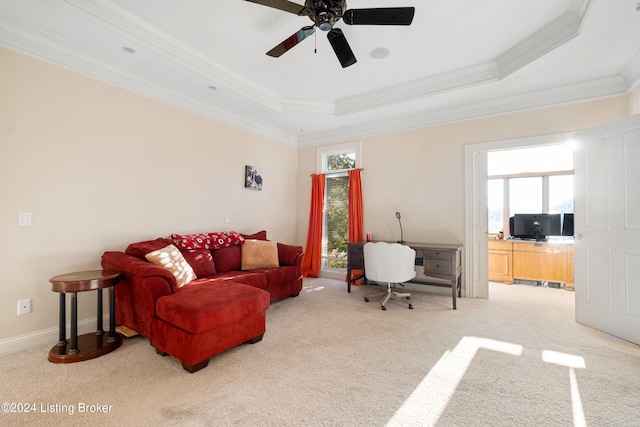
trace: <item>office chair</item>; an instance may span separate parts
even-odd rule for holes
[[[381,306],[382,310],[386,310],[385,304],[391,299],[397,300],[407,305],[409,309],[414,309],[410,302],[410,293],[394,291],[391,284],[401,284],[410,280],[415,277],[415,250],[407,246],[397,243],[375,242],[368,242],[363,246],[365,266],[365,276],[369,281],[386,283],[387,287],[386,291],[364,296],[364,301],[369,302],[370,298],[383,297],[381,301]]]

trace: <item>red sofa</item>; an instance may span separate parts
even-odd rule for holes
[[[194,372],[206,366],[210,357],[245,342],[255,343],[261,340],[265,330],[266,311],[271,302],[299,294],[302,287],[302,247],[278,243],[265,243],[271,252],[277,251],[276,265],[263,268],[245,263],[249,257],[249,246],[255,248],[259,241],[268,242],[265,230],[252,235],[239,235],[239,240],[222,247],[181,247],[185,237],[198,236],[194,235],[163,238],[130,244],[124,252],[108,251],[101,256],[103,268],[122,272],[120,283],[115,287],[116,301],[116,322],[148,338],[160,355],[170,354],[180,360],[187,371]],[[180,279],[171,270],[148,261],[146,257],[155,251],[168,249],[174,244],[197,277],[180,287]]]

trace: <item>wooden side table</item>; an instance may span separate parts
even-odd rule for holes
[[[92,359],[108,353],[119,347],[122,343],[122,338],[115,330],[115,287],[119,282],[120,273],[112,270],[92,270],[59,275],[51,278],[52,290],[60,293],[59,330],[59,341],[49,352],[48,361],[55,363],[70,363]],[[77,292],[89,291],[97,289],[97,329],[95,333],[84,334],[78,337],[77,332]],[[109,288],[110,300],[109,310],[110,315],[108,335],[103,332],[102,292],[103,288]],[[66,340],[66,293],[71,293],[71,324],[70,339]]]

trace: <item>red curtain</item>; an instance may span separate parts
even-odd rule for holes
[[[302,269],[303,277],[318,277],[321,266],[322,244],[323,218],[323,210],[325,187],[325,174],[312,174],[312,186],[311,201],[309,221],[307,242],[302,265]]]
[[[361,169],[353,169],[348,171],[349,182],[348,187],[348,234],[349,242],[362,242],[364,237],[363,228],[363,205],[362,194],[361,173]],[[364,272],[360,270],[352,270],[352,277],[360,275]],[[359,285],[361,281],[358,281],[353,284]]]

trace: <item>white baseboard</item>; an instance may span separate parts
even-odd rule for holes
[[[52,347],[58,342],[59,334],[59,329],[56,327],[42,330],[2,340],[0,340],[0,355],[3,355],[29,348],[45,344],[50,343]],[[89,318],[78,322],[78,335],[96,331],[97,317]],[[103,316],[103,328],[107,331],[109,323],[109,315]],[[67,340],[70,336],[70,323],[66,324],[66,334]]]

